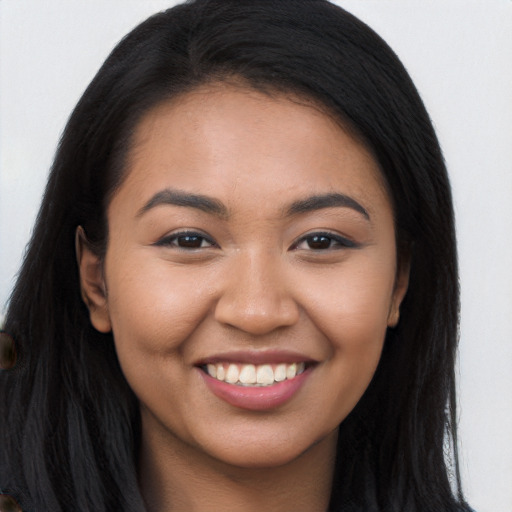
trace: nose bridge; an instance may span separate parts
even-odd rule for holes
[[[240,252],[234,257],[229,270],[229,278],[216,307],[216,318],[219,322],[227,324],[252,334],[264,334],[280,327],[293,325],[299,318],[299,309],[288,286],[283,270],[282,256],[275,251],[263,249],[255,249]]]

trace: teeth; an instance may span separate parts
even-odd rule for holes
[[[240,383],[245,385],[254,384],[257,382],[257,375],[255,366],[251,364],[247,365],[244,365],[240,373],[239,378]]]
[[[207,373],[211,376],[215,378],[217,377],[217,370],[216,366],[212,364],[208,364],[207,367]]]
[[[226,382],[234,384],[234,383],[238,382],[239,377],[239,373],[237,365],[233,364],[230,364],[227,371],[225,378]]]
[[[227,366],[225,363],[211,364],[206,365],[206,372],[212,377],[224,382],[245,386],[268,386],[288,379],[292,379],[305,371],[305,362],[297,363],[272,365],[268,364],[259,365],[247,364],[237,364],[231,363]]]
[[[216,366],[216,378],[219,380],[224,381],[225,377],[225,370],[223,365],[220,364]]]
[[[269,365],[263,365],[258,367],[256,375],[258,384],[269,385],[274,383],[274,373],[272,367]]]
[[[291,379],[295,377],[297,372],[297,365],[294,363],[293,363],[286,368],[286,377],[289,379]]]
[[[274,372],[274,378],[276,382],[280,382],[285,380],[286,378],[286,365],[284,364],[278,364]]]

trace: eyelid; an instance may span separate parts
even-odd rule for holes
[[[166,235],[158,240],[151,245],[155,246],[160,247],[172,246],[182,250],[189,251],[200,249],[204,249],[206,247],[191,248],[187,249],[178,245],[173,243],[177,238],[186,236],[202,238],[209,243],[211,247],[218,247],[218,245],[213,239],[205,233],[200,230],[194,229],[188,229],[180,229]]]
[[[308,238],[316,237],[324,237],[329,238],[338,244],[337,248],[330,247],[327,249],[304,249],[314,252],[321,252],[343,248],[358,248],[360,244],[359,244],[352,239],[348,237],[342,235],[332,231],[323,230],[319,231],[312,231],[303,235],[292,244],[291,250],[299,250],[298,247],[301,243],[306,242]]]

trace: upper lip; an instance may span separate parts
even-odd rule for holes
[[[296,363],[316,363],[317,361],[312,358],[296,352],[287,350],[279,350],[271,349],[269,350],[234,351],[219,353],[201,359],[196,362],[196,366],[203,366],[207,364],[225,363],[236,363],[260,365],[265,364]]]

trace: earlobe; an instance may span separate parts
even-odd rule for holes
[[[408,289],[410,270],[410,261],[402,262],[397,273],[393,295],[389,312],[387,326],[393,328],[398,324],[400,317],[400,307]]]
[[[102,262],[100,258],[93,250],[82,227],[78,225],[75,235],[75,247],[77,262],[79,270],[81,296],[89,311],[91,322],[95,329],[103,333],[107,333],[111,331],[111,326]]]

